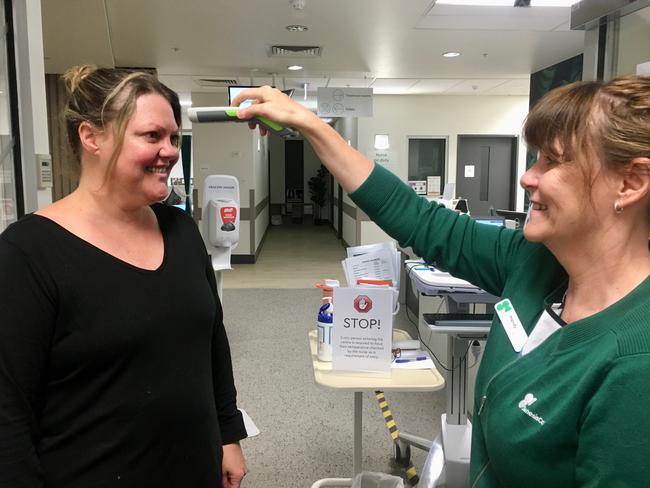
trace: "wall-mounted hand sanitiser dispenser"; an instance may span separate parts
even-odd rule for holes
[[[213,246],[221,248],[234,248],[237,244],[239,240],[239,207],[238,203],[231,199],[218,198],[220,199],[208,201],[208,240]]]
[[[240,206],[239,185],[236,177],[227,175],[210,175],[205,179],[202,204],[202,231],[207,250],[211,257],[214,270],[231,269],[230,262],[231,251],[237,246],[239,239],[240,215]]]

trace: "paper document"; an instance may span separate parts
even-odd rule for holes
[[[390,241],[389,242],[385,242],[366,245],[358,246],[352,246],[347,248],[347,257],[357,256],[374,252],[383,251],[381,250],[395,251],[396,249],[394,242]]]
[[[343,266],[347,281],[349,286],[353,287],[357,286],[358,279],[387,280],[394,284],[398,280],[397,273],[395,269],[395,258],[393,252],[386,250],[380,250],[382,251],[372,252],[366,254],[350,257],[342,261]]]
[[[347,258],[342,263],[348,286],[355,287],[359,285],[358,279],[390,281],[392,287],[399,289],[400,283],[401,256],[393,241],[378,243],[359,246],[347,247]]]

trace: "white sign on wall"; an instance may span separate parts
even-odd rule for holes
[[[397,165],[397,160],[396,156],[395,151],[387,149],[388,150],[375,150],[371,151],[369,155],[369,159],[373,160],[377,164],[387,167],[393,167]]]
[[[464,177],[467,178],[473,178],[475,175],[475,166],[473,165],[465,165],[464,168]]]
[[[372,88],[350,88],[346,87],[336,88],[335,87],[329,88],[319,87],[317,90],[317,115],[325,117],[371,117],[373,114],[373,92]]]
[[[335,311],[333,315],[332,364],[334,370],[377,372],[390,373],[392,357],[392,309],[393,293],[391,289],[373,288],[334,288],[334,295]]]

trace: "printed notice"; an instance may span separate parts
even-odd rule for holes
[[[335,310],[333,323],[332,354],[332,366],[334,370],[377,372],[390,372],[391,365],[392,333],[392,307],[393,293],[390,289],[374,288],[334,288],[334,295]]]
[[[317,87],[317,115],[324,117],[371,117],[373,114],[373,88],[328,87]]]

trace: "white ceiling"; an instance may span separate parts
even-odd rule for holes
[[[298,88],[301,94],[305,81],[312,96],[318,86],[372,87],[375,93],[420,94],[478,94],[523,95],[528,94],[528,75],[533,72],[580,53],[583,49],[583,31],[568,31],[570,8],[461,7],[435,4],[432,0],[304,0],[304,9],[296,11],[288,0],[42,0],[45,67],[47,73],[60,73],[74,64],[92,63],[104,66],[155,67],[163,81],[178,92],[215,91],[197,84],[199,78],[234,79],[240,84],[273,84],[282,88]],[[321,46],[322,56],[310,59],[269,57],[272,44]],[[310,29],[305,32],[289,32],[284,27],[290,24],[304,24]],[[441,56],[446,51],[461,51],[461,57],[449,59]],[[305,69],[297,73],[286,70],[289,64],[301,64]]]

